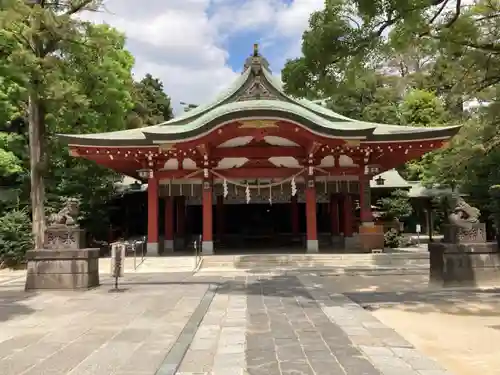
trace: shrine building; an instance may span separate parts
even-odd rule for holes
[[[197,235],[202,234],[202,250],[204,254],[212,254],[219,248],[230,249],[238,240],[240,249],[256,238],[265,239],[261,246],[301,247],[311,253],[337,246],[358,251],[366,251],[383,246],[383,233],[380,226],[374,225],[371,209],[370,180],[377,175],[443,146],[459,131],[460,126],[430,128],[380,124],[354,120],[331,111],[319,103],[292,97],[285,93],[279,80],[272,76],[268,63],[255,44],[253,53],[246,61],[241,76],[211,103],[196,107],[171,120],[154,126],[105,133],[78,135],[59,135],[68,145],[72,156],[85,158],[121,173],[147,182],[147,232],[148,254],[152,255],[186,246]]]

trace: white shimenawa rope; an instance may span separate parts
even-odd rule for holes
[[[279,186],[285,183],[290,181],[301,174],[307,169],[303,168],[302,170],[291,176],[280,181],[264,185],[260,184],[258,185],[254,185],[244,184],[231,180],[228,179],[223,175],[213,170],[210,172],[214,175],[219,178],[224,179],[229,183],[233,184],[233,185],[245,188],[253,189],[257,189],[257,188],[261,189],[266,188],[277,186]]]

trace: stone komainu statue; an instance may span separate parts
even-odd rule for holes
[[[60,226],[77,226],[77,222],[76,219],[79,213],[79,200],[74,198],[68,198],[65,202],[62,208],[59,212],[52,214],[48,217],[47,224],[49,227]]]
[[[459,197],[456,202],[455,206],[452,210],[452,213],[448,217],[450,223],[464,229],[471,229],[474,224],[479,224],[480,210],[476,208],[469,205],[463,198]]]

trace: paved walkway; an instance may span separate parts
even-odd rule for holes
[[[125,277],[121,293],[110,293],[112,281],[104,278],[102,287],[88,292],[60,292],[28,293],[22,292],[23,280],[14,280],[0,285],[0,375],[155,375],[241,375],[323,375],[446,375],[439,365],[421,354],[401,337],[343,294],[334,292],[334,283],[326,287],[313,277],[281,276],[236,276],[232,277],[194,276],[190,273],[141,274]]]

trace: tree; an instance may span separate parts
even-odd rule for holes
[[[389,122],[418,126],[452,125],[463,124],[463,129],[445,149],[426,155],[423,160],[409,165],[407,176],[413,178],[423,178],[425,183],[456,184],[486,206],[489,184],[500,184],[494,166],[500,157],[497,145],[500,141],[500,119],[497,102],[500,98],[500,1],[478,0],[473,3],[456,0],[412,0],[404,1],[382,0],[330,0],[325,2],[325,8],[311,16],[308,30],[303,34],[302,57],[287,62],[282,75],[286,90],[296,96],[326,99],[330,107],[350,117],[364,119],[377,118]],[[389,90],[387,84],[377,84],[374,90],[364,83],[373,75],[394,79],[389,97],[376,105],[374,99],[376,90]],[[475,109],[467,108],[470,101],[489,104]]]
[[[401,124],[411,126],[441,126],[446,125],[449,115],[444,106],[442,100],[433,93],[429,91],[419,89],[415,89],[408,92],[403,99],[399,106],[401,115]],[[435,151],[426,154],[417,160],[413,160],[398,168],[403,177],[409,180],[416,181],[422,181],[428,168],[435,163],[435,158],[439,151]]]
[[[416,89],[409,92],[404,98],[400,106],[401,117],[401,121],[404,125],[415,126],[436,126],[445,124],[447,119],[446,116],[447,114],[441,100],[431,92],[419,89]]]
[[[378,200],[377,205],[382,213],[382,218],[385,220],[399,220],[404,219],[410,216],[413,211],[407,191],[401,190],[394,190],[389,197],[382,198]]]
[[[407,84],[419,89],[429,89],[445,99],[447,110],[452,112],[459,119],[464,111],[464,103],[468,100],[481,97],[486,90],[500,82],[500,43],[500,3],[496,0],[478,0],[472,5],[459,0],[414,0],[404,1],[382,0],[330,0],[325,2],[325,8],[313,14],[310,19],[309,29],[304,33],[302,47],[303,57],[288,62],[284,71],[285,88],[291,92],[302,91],[301,96],[312,95],[322,97],[328,96],[338,86],[338,82],[358,78],[354,73],[361,67],[380,70],[382,64],[385,69],[404,77]]]
[[[171,105],[171,101],[168,95],[164,91],[163,84],[158,78],[154,78],[149,74],[147,74],[141,81],[134,84],[133,96],[135,105],[133,110],[129,116],[128,121],[130,128],[136,128],[144,126],[155,125],[170,120],[173,116]]]
[[[49,2],[42,0],[34,0],[27,2],[20,0],[5,0],[0,8],[0,27],[1,53],[0,71],[9,73],[11,79],[26,90],[27,104],[27,121],[29,125],[29,141],[31,202],[34,244],[36,250],[43,247],[45,220],[45,188],[44,179],[50,168],[47,152],[52,132],[56,130],[68,129],[76,127],[84,132],[95,130],[99,121],[115,120],[120,114],[113,110],[115,100],[128,93],[111,89],[106,93],[111,96],[103,96],[100,90],[110,87],[104,78],[113,78],[116,83],[125,77],[113,74],[115,66],[123,63],[130,64],[132,60],[130,56],[120,56],[128,61],[110,60],[106,58],[106,49],[116,50],[116,43],[123,43],[123,39],[118,41],[107,32],[110,28],[100,28],[73,17],[83,10],[95,10],[99,5],[97,1],[89,0],[72,0]],[[111,116],[119,115],[114,118],[102,116],[96,122],[96,114],[105,115],[110,110]],[[94,75],[100,66],[102,73],[107,73],[106,77]],[[89,108],[82,117],[80,109],[82,105]],[[121,127],[123,123],[119,121],[115,126],[113,122],[106,122],[112,126]],[[60,105],[65,102],[70,103],[64,107]]]

